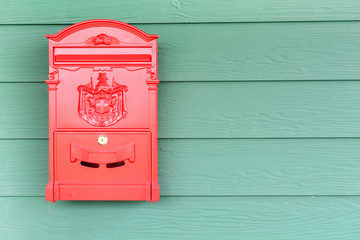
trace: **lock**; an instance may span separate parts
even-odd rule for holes
[[[98,137],[97,142],[101,145],[106,145],[108,141],[108,138],[105,136],[102,135]]]

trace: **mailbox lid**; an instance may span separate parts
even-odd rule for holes
[[[150,144],[151,132],[54,132],[55,162],[55,178],[58,184],[121,184],[133,184],[144,185],[149,183],[151,179],[151,142]],[[104,142],[101,138],[106,138],[105,144],[101,144]]]

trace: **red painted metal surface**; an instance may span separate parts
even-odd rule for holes
[[[46,187],[46,199],[53,202],[59,200],[143,200],[155,202],[159,200],[158,169],[158,159],[157,96],[158,92],[157,65],[157,35],[149,35],[137,28],[126,23],[110,20],[89,20],[72,25],[55,34],[46,36],[49,40],[49,78],[46,82],[49,90],[49,181]]]

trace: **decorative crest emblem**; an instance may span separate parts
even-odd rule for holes
[[[99,72],[98,80],[99,80],[95,87],[92,77],[89,83],[85,85],[81,85],[78,87],[79,95],[79,103],[78,108],[79,116],[87,122],[92,125],[100,127],[109,126],[114,124],[120,120],[126,117],[127,112],[126,103],[126,93],[128,89],[127,86],[117,83],[113,77],[112,81],[110,86],[107,82],[108,78],[107,79],[106,73]]]

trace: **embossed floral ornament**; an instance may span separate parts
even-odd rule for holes
[[[98,45],[102,44],[107,45],[118,44],[121,42],[116,38],[103,33],[102,33],[88,39],[85,43],[87,44]]]

